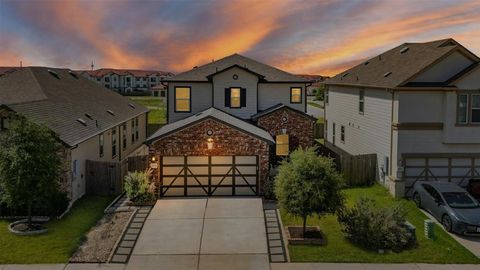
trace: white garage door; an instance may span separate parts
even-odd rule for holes
[[[413,156],[404,156],[404,177],[407,197],[412,195],[413,186],[416,181],[441,181],[452,182],[460,185],[461,186],[466,186],[471,178],[480,178],[480,157],[466,155],[464,156],[459,155],[453,156],[425,156],[417,155]]]
[[[258,194],[258,156],[162,156],[160,160],[160,196],[239,196],[249,196]]]

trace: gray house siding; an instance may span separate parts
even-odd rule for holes
[[[199,112],[212,107],[212,84],[207,82],[208,83],[192,83],[184,82],[186,83],[171,82],[168,86],[168,124],[185,118]],[[175,112],[175,97],[174,95],[175,91],[175,87],[180,87],[178,86],[191,87],[191,112]]]
[[[454,52],[438,63],[430,68],[426,71],[422,73],[412,80],[412,82],[444,82],[446,81],[466,68],[474,62],[459,52]]]
[[[259,93],[258,94],[259,99],[258,106],[258,110],[261,111],[278,104],[281,103],[298,110],[305,112],[305,84],[275,83],[258,83],[258,89]],[[302,87],[302,103],[290,103],[290,87]]]
[[[256,75],[236,67],[224,71],[218,74],[213,77],[214,93],[214,106],[219,109],[243,119],[249,119],[253,114],[257,113],[257,90],[258,78]],[[246,107],[238,108],[225,107],[225,89],[231,87],[240,87],[246,89]],[[234,75],[239,76],[235,81]]]

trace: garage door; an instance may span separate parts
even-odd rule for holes
[[[426,156],[417,155],[413,156],[404,156],[404,177],[407,197],[412,195],[413,185],[418,181],[441,181],[452,182],[460,185],[461,186],[466,186],[471,178],[480,178],[480,157],[464,155],[466,156],[459,155],[453,156]]]
[[[160,196],[164,197],[173,196],[249,196],[258,194],[258,156],[162,156],[160,160]]]

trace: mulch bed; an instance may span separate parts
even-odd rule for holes
[[[86,235],[86,239],[73,255],[70,259],[70,262],[85,263],[98,263],[107,262],[116,242],[121,236],[123,230],[133,212],[119,212],[105,215]]]
[[[321,231],[319,227],[306,227],[305,236],[303,233],[303,227],[299,226],[288,226],[286,231],[289,244],[292,245],[326,245],[326,237]]]

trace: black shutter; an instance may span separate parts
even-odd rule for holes
[[[231,93],[229,88],[225,88],[225,107],[230,107],[231,105]]]
[[[246,90],[245,88],[241,88],[240,95],[240,107],[246,107]]]

